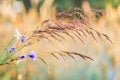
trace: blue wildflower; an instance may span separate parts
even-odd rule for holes
[[[23,55],[21,56],[19,56],[19,58],[24,59],[27,57]]]
[[[15,51],[15,47],[10,47],[10,50],[8,51],[12,52]]]
[[[20,38],[20,42],[24,43],[27,39],[25,36],[21,36]]]
[[[22,55],[18,57],[17,64],[20,62],[25,60],[26,56],[24,55]]]
[[[37,58],[36,52],[32,51],[28,54],[28,57],[32,59],[32,60],[36,60]]]

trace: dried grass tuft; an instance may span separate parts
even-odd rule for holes
[[[45,39],[49,41],[49,43],[55,45],[54,40],[61,42],[67,39],[66,36],[67,36],[74,40],[75,42],[76,36],[80,41],[81,43],[85,44],[85,42],[84,38],[88,39],[88,36],[92,37],[94,40],[94,41],[98,42],[98,40],[104,41],[102,40],[104,40],[104,36],[109,42],[113,43],[109,37],[105,34],[98,31],[92,28],[87,26],[86,22],[85,22],[87,18],[87,15],[85,14],[86,10],[83,10],[79,8],[72,8],[74,9],[70,9],[66,11],[58,12],[56,15],[57,20],[53,20],[49,19],[43,21],[36,29],[37,30],[34,30],[32,34],[31,39],[34,38],[38,39],[39,42],[41,39]],[[93,60],[93,59],[85,55],[83,55],[79,53],[73,52],[63,51],[63,53],[65,53],[69,56],[75,60],[74,56],[72,55],[77,55],[83,58],[84,59],[88,59]],[[104,15],[104,11],[102,10],[97,10],[91,9],[93,10],[89,10],[92,11],[95,15],[96,16],[102,16],[103,13]],[[60,59],[53,53],[50,54],[55,57],[58,61]],[[66,56],[60,52],[59,55],[65,60],[64,56]]]

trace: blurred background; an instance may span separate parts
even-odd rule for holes
[[[3,46],[8,42],[12,35],[15,34],[15,30],[16,28],[19,30],[21,34],[26,34],[24,33],[29,32],[35,29],[35,27],[39,25],[43,20],[50,19],[56,19],[56,12],[66,10],[72,7],[79,7],[83,9],[100,9],[105,11],[105,14],[98,18],[96,20],[92,14],[88,12],[88,14],[90,18],[88,26],[93,28],[100,32],[105,33],[109,36],[113,42],[113,44],[110,43],[106,40],[102,42],[97,43],[91,39],[86,39],[86,44],[82,45],[79,41],[75,42],[69,39],[67,40],[69,41],[63,41],[63,43],[57,42],[54,46],[52,45],[48,45],[43,42],[39,43],[40,44],[37,43],[29,47],[23,49],[18,55],[23,54],[25,54],[31,50],[35,50],[38,54],[40,56],[44,58],[49,65],[49,69],[50,73],[48,73],[46,66],[40,61],[39,60],[35,61],[27,60],[14,66],[7,65],[5,66],[0,66],[0,80],[120,80],[120,27],[120,0],[0,0],[0,50],[2,50]],[[93,58],[94,60],[95,61],[84,60],[79,57],[77,57],[76,56],[77,62],[68,57],[66,57],[66,63],[61,57],[61,60],[57,60],[48,53],[51,51],[55,51],[57,50],[58,50],[76,51],[89,56]]]

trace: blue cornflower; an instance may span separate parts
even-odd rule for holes
[[[26,56],[24,55],[22,55],[18,57],[17,64],[20,62],[25,60]]]
[[[27,39],[25,36],[21,36],[20,38],[20,42],[24,43]]]
[[[28,54],[28,57],[32,59],[32,60],[36,60],[37,58],[36,52],[32,51]]]
[[[19,58],[24,59],[27,57],[24,55],[21,56],[19,56]]]
[[[10,47],[10,50],[8,51],[12,52],[15,51],[15,47]]]

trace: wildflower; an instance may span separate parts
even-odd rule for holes
[[[10,50],[8,51],[12,52],[15,51],[15,47],[10,47]]]
[[[21,36],[20,38],[20,42],[24,43],[27,39],[25,36]]]
[[[19,38],[20,42],[24,43],[27,39],[26,36],[20,34],[20,33],[18,29],[16,29],[16,33],[15,37],[16,37],[18,41]]]
[[[27,56],[24,55],[17,57],[21,59],[19,60],[17,60],[17,64],[20,62],[24,61],[26,57]]]
[[[32,59],[32,60],[36,60],[37,58],[36,52],[32,51],[28,54],[28,57]]]
[[[21,59],[25,59],[27,57],[24,55],[18,57]]]

